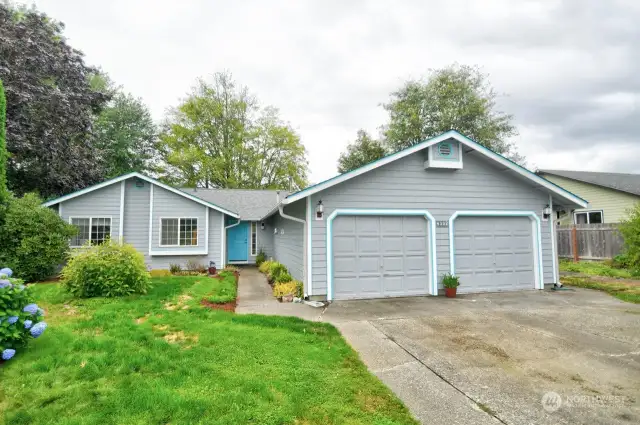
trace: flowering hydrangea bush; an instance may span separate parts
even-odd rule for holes
[[[34,302],[30,289],[26,288],[21,280],[11,278],[13,273],[10,269],[4,268],[0,272],[0,358],[4,361],[12,359],[18,349],[26,345],[30,339],[40,337],[48,325],[43,321],[44,311]]]

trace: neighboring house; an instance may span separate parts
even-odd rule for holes
[[[560,170],[539,170],[537,173],[548,180],[559,185],[577,195],[590,200],[587,208],[568,209],[563,212],[558,212],[557,219],[559,224],[612,223],[618,223],[627,216],[627,211],[635,206],[640,200],[640,174],[630,174],[598,172]]]
[[[359,168],[281,198],[273,191],[175,189],[143,175],[132,173],[48,202],[44,205],[57,209],[61,216],[82,229],[71,245],[76,246],[87,240],[98,243],[108,236],[130,243],[143,253],[152,268],[166,268],[171,263],[184,263],[190,259],[205,263],[252,263],[259,249],[287,266],[293,277],[304,282],[306,296],[330,300],[438,294],[442,274],[451,272],[461,277],[460,293],[538,289],[558,281],[553,221],[548,219],[554,211],[588,207],[586,201],[454,131],[443,134]]]

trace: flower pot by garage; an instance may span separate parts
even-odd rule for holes
[[[292,294],[287,294],[289,295],[284,295],[282,298],[282,302],[293,302],[294,295]]]
[[[451,298],[456,298],[457,288],[453,287],[454,288],[445,288],[445,296]]]

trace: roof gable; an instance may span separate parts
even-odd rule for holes
[[[518,174],[534,182],[540,186],[559,196],[585,208],[588,206],[588,202],[578,196],[539,176],[527,169],[479,144],[458,132],[453,129],[440,135],[427,140],[410,147],[389,155],[351,171],[334,177],[314,185],[292,194],[283,200],[283,204],[289,204],[363,174],[389,163],[413,154],[430,146],[449,139],[454,139],[504,166]]]
[[[577,171],[567,170],[538,170],[538,173],[553,175],[565,178],[599,186],[640,196],[640,174],[615,173],[605,172]]]
[[[72,199],[119,182],[123,181],[130,178],[139,178],[162,188],[200,204],[211,208],[236,218],[241,217],[237,213],[222,207],[193,195],[180,190],[137,172],[132,172],[103,182],[55,199],[49,201],[44,203],[43,206],[48,207],[58,204],[67,200]]]

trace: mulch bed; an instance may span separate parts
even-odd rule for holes
[[[217,310],[222,310],[230,312],[235,312],[235,309],[237,305],[237,297],[236,300],[232,302],[221,304],[216,304],[204,299],[201,300],[200,304],[207,308]]]

